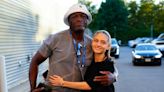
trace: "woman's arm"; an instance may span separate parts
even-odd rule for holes
[[[64,81],[63,78],[59,77],[61,76],[54,75],[49,77],[50,84],[54,86],[58,86],[70,88],[81,90],[91,90],[91,87],[87,84],[88,83],[84,81],[82,82],[76,82]]]

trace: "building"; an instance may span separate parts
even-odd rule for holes
[[[36,42],[36,33],[38,29],[38,16],[32,14],[32,8],[31,8],[29,0],[0,0],[0,55],[5,57],[5,63],[6,67],[5,69],[6,73],[6,77],[7,89],[11,89],[14,87],[15,87],[28,80],[28,74],[29,66],[32,56],[36,51],[37,50],[40,43]]]
[[[64,0],[58,1],[59,0],[55,0],[54,4],[55,4],[57,8],[55,8],[54,17],[55,18],[52,23],[55,23],[55,28],[54,26],[50,28],[49,26],[46,28],[44,27],[46,23],[41,25],[41,21],[43,17],[43,16],[38,13],[34,13],[33,10],[34,9],[33,5],[30,0],[0,0],[0,62],[4,61],[5,65],[4,64],[5,68],[0,67],[0,71],[4,71],[5,72],[4,76],[6,77],[4,83],[2,83],[2,82],[3,77],[0,77],[0,88],[0,92],[6,92],[6,91],[2,91],[2,89],[5,85],[7,87],[7,91],[11,92],[28,92],[29,87],[28,78],[29,65],[31,61],[32,57],[41,44],[38,40],[38,34],[44,30],[49,32],[49,28],[50,29],[52,30],[65,29],[62,25],[64,24],[63,19],[64,13],[67,11],[68,7],[77,2],[77,0],[72,0],[72,2],[66,3],[67,7],[63,7],[63,4]],[[47,66],[43,65],[42,63],[40,70],[41,71],[39,75],[41,76]],[[2,55],[4,58],[4,60],[1,60]],[[4,73],[0,73],[0,76],[4,75],[2,74]],[[46,1],[46,0],[41,0],[39,3],[42,1]],[[41,81],[41,78],[37,79]],[[37,1],[39,0],[35,0],[35,1],[39,2]],[[51,1],[52,0],[48,0],[47,1]],[[63,22],[63,24],[60,23]],[[50,31],[50,32],[54,32],[52,31]]]

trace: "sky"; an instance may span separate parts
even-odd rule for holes
[[[67,29],[68,29],[68,26],[64,24],[63,19],[64,15],[69,8],[69,7],[78,2],[78,0],[31,0],[32,7],[33,7],[32,9],[34,14],[38,14],[39,16],[39,29],[36,36],[37,41],[42,41],[47,35],[48,34],[52,33],[56,33],[62,30]],[[90,0],[88,1],[92,1],[92,4],[97,6],[97,8],[99,7],[102,1],[106,1],[104,0]],[[124,0],[128,2],[132,0]],[[140,0],[136,0],[137,2],[138,4]],[[156,0],[156,3],[160,1],[158,0]]]

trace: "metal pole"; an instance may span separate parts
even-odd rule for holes
[[[117,30],[115,25],[114,28],[114,38],[116,38],[116,30]]]
[[[154,27],[153,29],[153,24],[151,24],[151,35],[150,33],[152,40],[153,38],[153,33]]]
[[[5,61],[5,57],[4,56],[0,56],[0,92],[8,92],[7,86],[6,73]]]

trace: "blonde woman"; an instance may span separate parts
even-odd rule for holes
[[[54,75],[49,77],[50,84],[54,86],[58,86],[70,88],[81,90],[89,92],[114,92],[114,85],[112,84],[106,86],[102,85],[102,83],[94,81],[94,77],[97,76],[102,75],[105,73],[102,71],[109,71],[109,73],[114,73],[115,69],[114,67],[114,63],[111,59],[111,58],[108,53],[111,47],[111,38],[110,34],[106,31],[105,30],[102,30],[98,31],[94,34],[92,42],[92,47],[94,54],[94,58],[90,66],[88,67],[84,77],[84,81],[82,82],[74,82],[66,81],[62,78],[60,76]]]

